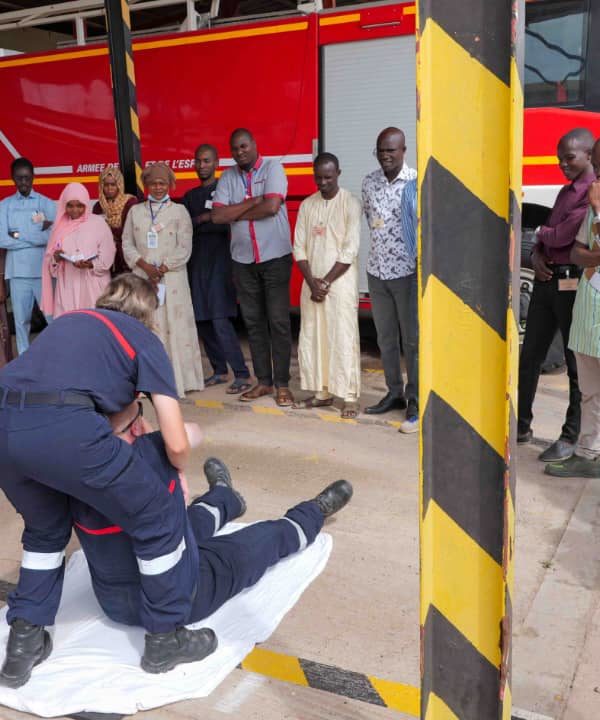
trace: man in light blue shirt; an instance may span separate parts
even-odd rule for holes
[[[29,335],[34,299],[41,304],[41,279],[42,265],[45,249],[49,239],[49,229],[55,218],[56,209],[53,201],[33,190],[34,169],[32,163],[26,158],[21,157],[14,160],[11,166],[11,175],[17,190],[15,194],[4,199],[0,204],[0,247],[7,249],[5,276],[10,282],[10,292],[15,324],[17,348],[19,355],[29,347]]]

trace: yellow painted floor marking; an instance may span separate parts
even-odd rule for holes
[[[415,687],[370,676],[369,675],[368,679],[389,708],[418,717],[420,710],[420,690]]]
[[[357,423],[356,419],[346,419],[342,418],[339,414],[333,414],[317,413],[318,417],[322,420],[333,423],[341,423],[352,424],[356,425]]]
[[[500,644],[500,626],[504,591],[502,567],[488,554],[441,509],[434,500],[430,500],[422,530],[424,540],[421,566],[432,570],[421,578],[423,597],[421,608],[421,625],[425,624],[428,608],[431,603],[455,626],[492,665],[499,667],[501,659]],[[427,557],[432,552],[432,548],[437,548],[437,553],[432,557]]]
[[[210,400],[202,400],[200,399],[195,401],[195,405],[202,408],[224,409],[224,404],[222,401]]]
[[[280,409],[275,407],[261,406],[254,406],[253,404],[252,410],[257,414],[280,416],[286,415],[284,411]]]
[[[433,390],[453,408],[503,457],[504,453],[506,421],[506,410],[504,405],[497,402],[497,398],[505,396],[507,349],[505,341],[479,316],[445,285],[432,275],[428,281],[422,304],[421,318],[431,318],[433,324],[422,327],[422,337],[433,346],[421,365],[422,382],[427,391],[423,400],[423,408],[427,403],[429,390]]]
[[[241,663],[243,669],[273,678],[279,680],[303,686],[308,686],[308,682],[297,658],[277,653],[261,648],[256,647]]]
[[[367,368],[362,371],[371,374],[383,374],[384,370],[383,369],[371,368]]]
[[[403,421],[386,421],[388,425],[389,425],[395,428],[399,429]]]
[[[435,22],[429,18],[420,42],[421,72],[421,113],[432,119],[426,135],[424,129],[419,136],[419,149],[425,157],[432,156],[439,162],[498,216],[508,220],[508,201],[509,171],[507,161],[509,154],[509,131],[511,100],[509,87],[466,51]],[[427,58],[432,56],[433,47],[437,56],[445,58],[443,63],[427,64]],[[470,141],[462,146],[452,140],[457,137],[468,137]],[[477,108],[476,112],[466,113],[464,108]],[[460,87],[455,82],[457,77],[461,78]]]

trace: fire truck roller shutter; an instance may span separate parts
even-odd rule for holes
[[[337,44],[324,46],[322,55],[323,101],[321,123],[322,150],[338,155],[342,171],[340,184],[360,198],[362,180],[366,174],[379,166],[373,154],[378,133],[385,127],[396,126],[404,130],[408,149],[405,160],[409,166],[416,168],[416,126],[415,35],[396,37]],[[362,294],[367,292],[366,262],[369,249],[368,229],[363,217],[359,263],[359,289]]]

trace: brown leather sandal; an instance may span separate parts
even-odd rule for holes
[[[281,407],[289,407],[293,405],[294,401],[294,397],[289,388],[285,387],[280,387],[276,389],[276,393],[275,400],[277,405]]]

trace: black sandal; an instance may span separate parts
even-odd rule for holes
[[[227,388],[226,393],[234,395],[235,394],[239,394],[251,389],[252,385],[249,381],[249,379],[243,378],[236,378],[231,385]]]

